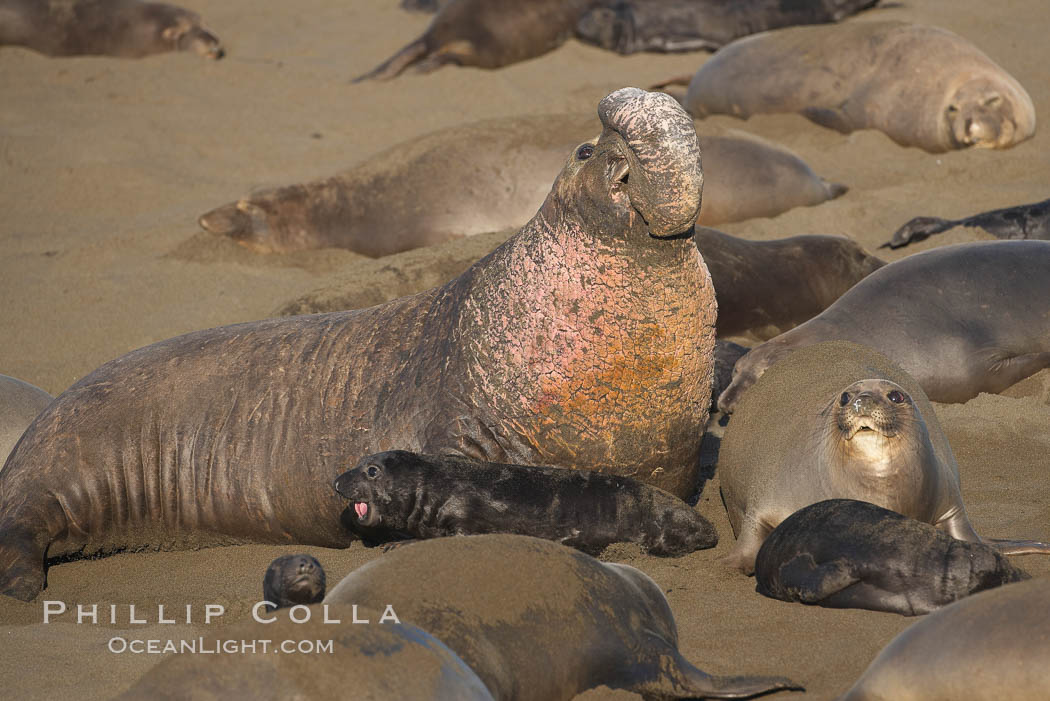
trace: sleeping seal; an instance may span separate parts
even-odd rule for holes
[[[967,517],[960,489],[957,463],[928,399],[914,379],[879,353],[854,343],[828,342],[802,348],[769,369],[742,399],[726,429],[720,449],[718,466],[722,495],[737,542],[726,559],[728,565],[751,574],[760,546],[772,530],[797,510],[825,499],[844,498],[863,500],[935,526],[961,541],[982,542]],[[985,540],[1004,554],[1050,553],[1050,545],[1036,541]]]
[[[717,545],[717,533],[710,523],[681,499],[627,477],[561,468],[488,463],[450,456],[429,456],[403,451],[391,451],[364,457],[358,465],[334,480],[336,492],[353,503],[346,514],[353,530],[366,539],[383,542],[400,538],[418,539],[489,533],[508,533],[546,538],[597,556],[606,546],[619,542],[637,542],[651,555],[678,556]]]
[[[7,457],[26,429],[41,411],[52,401],[53,397],[41,389],[15,378],[0,374],[0,466]]]
[[[1050,240],[1050,199],[1036,203],[993,210],[957,220],[949,220],[933,217],[916,217],[909,221],[894,233],[891,239],[879,247],[896,249],[957,227],[978,228],[1000,239],[1027,239]]]
[[[756,113],[799,112],[817,123],[846,133],[865,128],[879,129],[899,144],[939,152],[968,147],[1007,148],[1033,136],[1037,120],[1031,97],[1015,79],[967,40],[940,28],[898,22],[861,22],[838,25],[799,27],[777,30],[741,39],[723,48],[699,69],[690,82],[684,105],[693,115],[728,114],[744,118]]]
[[[934,527],[867,502],[845,499],[824,500],[799,510],[778,525],[762,544],[755,563],[756,591],[771,598],[837,608],[857,608],[898,613],[907,616],[925,614],[979,591],[1030,578],[1024,571],[1012,565],[1005,556],[984,543],[959,540]]]

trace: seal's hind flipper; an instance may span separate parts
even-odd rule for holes
[[[421,37],[406,46],[389,59],[378,66],[374,69],[351,80],[351,83],[358,83],[368,80],[389,80],[395,78],[409,66],[419,61],[426,55],[428,51],[425,39]]]
[[[800,553],[781,566],[779,572],[780,589],[792,599],[808,604],[816,604],[860,581],[846,561],[839,560],[818,565],[809,553]],[[759,578],[755,589],[759,593],[772,598],[782,599],[768,589],[764,578]]]
[[[654,701],[677,698],[685,699],[698,698],[726,699],[746,698],[779,690],[792,690],[805,691],[804,687],[785,677],[775,676],[715,676],[707,674],[687,661],[676,649],[662,641],[657,641],[658,645],[664,646],[657,676],[648,681],[632,685],[628,689],[640,694],[647,701]]]
[[[878,248],[889,248],[894,249],[902,247],[914,242],[921,241],[933,235],[938,234],[955,226],[957,222],[934,217],[916,217],[909,221],[894,233],[890,241],[883,244]]]

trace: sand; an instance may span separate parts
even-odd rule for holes
[[[443,127],[491,117],[593,110],[601,96],[624,85],[644,86],[696,70],[708,54],[618,56],[572,41],[546,56],[497,71],[451,68],[385,83],[348,84],[422,31],[429,18],[400,11],[395,0],[305,0],[295,3],[195,0],[192,5],[226,44],[228,58],[212,63],[190,54],[168,54],[135,61],[104,58],[51,59],[17,48],[0,48],[0,247],[0,370],[57,394],[98,365],[127,351],[183,332],[301,309],[304,299],[332,299],[350,308],[413,292],[453,276],[508,235],[505,231],[372,261],[345,251],[323,250],[278,257],[255,254],[197,229],[197,215],[254,190],[330,175],[408,138]],[[302,548],[246,546],[190,552],[129,554],[53,567],[46,594],[32,604],[0,600],[0,689],[9,698],[107,698],[127,687],[160,656],[110,653],[106,641],[114,637],[193,637],[201,626],[157,624],[157,604],[202,616],[205,602],[225,605],[224,623],[244,620],[261,593],[262,572],[273,557]],[[721,227],[729,233],[761,240],[811,232],[851,235],[871,252],[912,216],[962,217],[985,210],[1045,199],[1050,175],[1050,130],[1040,127],[1035,138],[1007,151],[968,151],[934,155],[898,146],[876,131],[841,136],[794,115],[768,115],[744,122],[720,116],[709,123],[754,133],[792,148],[825,178],[851,186],[848,195],[822,205]],[[709,673],[789,674],[809,689],[790,698],[829,699],[847,688],[885,643],[911,620],[891,614],[817,609],[765,599],[754,592],[754,580],[723,570],[715,560],[731,547],[732,535],[718,493],[718,474],[706,484],[699,506],[723,536],[718,548],[677,559],[655,559],[623,547],[606,554],[644,569],[665,589],[678,621],[682,651]],[[935,405],[959,461],[965,502],[977,531],[990,536],[1050,539],[1050,373],[1044,372],[999,396],[981,396],[964,405]],[[1012,73],[1030,91],[1040,117],[1050,115],[1046,0],[1016,0],[992,4],[975,0],[910,0],[870,12],[848,21],[903,19],[940,25],[965,36]],[[104,605],[119,602],[121,626],[43,623],[43,599]],[[330,582],[378,554],[357,545],[342,552],[310,548],[328,570]],[[939,245],[989,237],[967,228],[881,255],[890,260]],[[1035,575],[1050,576],[1050,559],[1031,556],[1017,560]],[[128,603],[147,611],[148,625],[127,624]],[[600,688],[585,698],[632,698]]]

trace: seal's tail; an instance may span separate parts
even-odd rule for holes
[[[955,226],[957,222],[934,217],[916,217],[909,221],[894,233],[891,240],[878,247],[895,249],[906,246],[910,243],[920,241],[947,230]]]
[[[849,191],[849,187],[845,185],[831,182],[822,179],[823,184],[829,196],[829,199],[835,199],[845,194]]]
[[[406,68],[422,59],[427,53],[428,49],[424,39],[420,38],[406,46],[388,60],[382,63],[374,69],[353,79],[350,83],[358,83],[367,80],[390,80],[401,74]]]

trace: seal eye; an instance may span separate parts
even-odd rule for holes
[[[594,146],[588,143],[580,146],[576,152],[576,156],[578,160],[585,160],[589,158],[593,155],[594,151]]]
[[[899,404],[904,402],[905,398],[904,394],[899,391],[895,390],[888,393],[887,397],[892,403]]]
[[[366,473],[369,478],[373,479],[377,477],[380,471],[378,467],[374,465],[372,465],[367,468]]]
[[[959,111],[957,106],[953,104],[947,107],[947,113],[950,114],[955,114]]]
[[[840,401],[840,406],[845,406],[849,401],[850,397],[848,393],[846,392],[845,392],[841,394]]]

